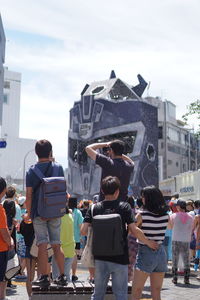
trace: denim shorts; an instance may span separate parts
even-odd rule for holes
[[[0,252],[0,282],[4,281],[6,279],[4,279],[7,266],[8,258],[8,251],[3,251],[5,252]]]
[[[48,220],[44,220],[40,217],[37,217],[33,219],[33,223],[36,240],[37,245],[43,244],[45,243],[56,244],[60,244],[60,234],[61,222],[61,218],[56,218]]]
[[[167,258],[165,250],[163,244],[162,246],[161,244],[157,250],[153,250],[147,246],[139,244],[138,251],[138,253],[136,259],[135,269],[148,273],[159,272],[166,272],[167,270]]]

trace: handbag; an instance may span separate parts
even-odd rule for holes
[[[36,243],[36,238],[34,238],[33,243],[30,250],[30,254],[34,257],[38,257],[38,247]],[[47,245],[48,258],[50,258],[53,254],[53,250],[50,244]]]
[[[89,226],[88,229],[87,239],[86,244],[81,256],[81,263],[86,267],[90,268],[94,268],[95,266],[94,255],[93,257],[92,248],[93,234],[93,230],[92,226]],[[91,209],[91,215],[93,219],[93,214],[94,204],[92,204]]]
[[[81,259],[81,263],[86,267],[90,268],[94,268],[95,264],[94,263],[94,257],[92,253],[92,246],[93,234],[93,230],[91,226],[89,226],[88,229],[87,241],[84,249],[82,253]]]
[[[7,269],[5,274],[5,278],[6,280],[10,280],[18,274],[19,274],[21,270],[21,266],[20,266],[18,257],[16,253],[15,254],[12,258],[8,260]]]

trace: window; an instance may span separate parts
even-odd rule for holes
[[[3,97],[3,103],[8,104],[9,96],[8,94],[4,94]]]
[[[100,86],[96,87],[96,88],[92,90],[92,93],[93,95],[98,94],[104,90],[104,86]]]
[[[10,82],[8,81],[4,81],[4,88],[6,89],[10,89]]]
[[[168,130],[168,135],[169,139],[173,141],[178,143],[180,139],[180,132],[178,132],[178,131],[174,129],[169,127]]]
[[[172,165],[172,160],[168,160],[168,165]]]
[[[180,141],[182,145],[185,145],[186,143],[186,138],[184,133],[181,133],[180,136]]]
[[[178,161],[177,163],[176,161],[176,167],[180,166],[179,165]]]
[[[160,126],[158,128],[158,139],[163,139],[163,128],[164,127]]]

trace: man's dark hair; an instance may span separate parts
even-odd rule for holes
[[[125,145],[123,141],[119,140],[115,140],[110,143],[110,147],[113,151],[115,155],[120,155],[120,156],[122,155],[124,151],[124,147]]]
[[[68,200],[68,205],[69,209],[75,210],[73,209],[77,208],[77,198],[75,197],[70,197]]]
[[[48,140],[42,139],[44,140],[40,140],[36,142],[35,148],[35,152],[39,159],[40,158],[49,158],[49,156],[52,151],[52,145]]]
[[[101,186],[102,191],[105,196],[108,195],[113,195],[116,191],[117,190],[120,188],[120,182],[118,178],[116,177],[109,176],[105,177],[102,181]]]
[[[0,177],[0,193],[2,193],[6,187],[6,180],[5,182],[4,178]]]
[[[16,190],[13,186],[9,186],[6,191],[6,198],[13,198],[14,194],[15,196]]]

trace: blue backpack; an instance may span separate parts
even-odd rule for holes
[[[53,170],[52,177],[45,177],[45,176],[36,165],[32,168],[33,171],[41,181],[41,183],[39,187],[39,191],[38,206],[37,208],[39,216],[45,218],[49,219],[62,217],[66,212],[66,204],[67,198],[66,185],[66,181],[64,177],[58,177],[59,171],[59,165],[52,163]]]

